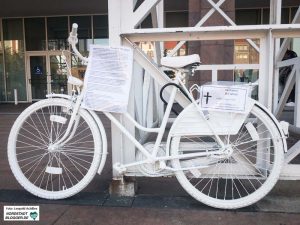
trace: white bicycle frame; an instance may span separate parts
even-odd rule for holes
[[[170,115],[172,106],[174,102],[177,91],[177,87],[173,87],[171,93],[169,101],[165,111],[161,125],[159,128],[148,128],[141,125],[136,121],[134,119],[130,114],[126,113],[123,114],[135,127],[146,132],[157,133],[158,135],[156,139],[155,144],[153,150],[151,154],[146,150],[144,146],[139,143],[128,131],[111,113],[107,112],[103,112],[108,118],[112,122],[117,126],[120,130],[135,146],[147,159],[141,161],[122,165],[122,169],[117,169],[122,171],[126,168],[140,165],[146,163],[153,163],[159,161],[160,163],[161,169],[168,169],[174,171],[174,169],[166,166],[164,162],[169,160],[176,159],[190,158],[203,156],[207,156],[207,152],[203,152],[174,156],[162,156],[158,157],[157,155],[159,147],[161,146],[163,134],[165,133],[165,129]],[[78,120],[76,120],[78,110],[79,110],[82,100],[85,87],[83,87],[82,92],[77,98],[73,110],[70,121],[65,134],[59,141],[54,144],[59,145],[63,145],[68,142],[72,138],[75,133],[78,124]],[[198,104],[197,104],[180,79],[178,75],[174,83],[176,84],[180,84],[183,89],[197,106],[198,108]],[[219,155],[224,154],[225,145],[220,138],[216,135],[219,139],[224,148],[221,147],[219,150],[213,151],[208,154]],[[196,168],[200,168],[200,166],[195,167],[183,168],[184,170]],[[199,109],[200,115],[205,116]],[[180,74],[180,72],[177,73]]]
[[[136,162],[125,164],[119,164],[113,166],[120,172],[125,172],[126,168],[140,165],[146,163],[152,163],[159,162],[160,169],[165,169],[173,171],[178,171],[167,166],[165,162],[169,160],[178,159],[184,159],[212,155],[224,155],[226,150],[226,146],[215,131],[209,120],[208,121],[198,104],[182,82],[182,77],[183,71],[179,69],[176,73],[174,84],[180,85],[183,90],[192,101],[200,115],[207,124],[220,147],[218,150],[209,151],[209,153],[205,152],[192,153],[181,155],[173,155],[157,156],[159,148],[162,143],[162,138],[165,131],[166,127],[176,95],[178,88],[174,86],[171,91],[170,98],[163,117],[161,125],[159,128],[148,128],[141,125],[128,113],[122,114],[137,128],[146,132],[156,133],[158,134],[154,145],[152,153],[149,153],[143,145],[139,143],[117,119],[109,112],[103,112],[111,122],[115,124],[120,130],[135,146],[145,157],[147,159]],[[67,143],[74,135],[78,125],[77,113],[80,108],[85,88],[84,85],[82,91],[77,97],[74,105],[72,114],[66,132],[62,138],[54,144],[58,146]],[[75,54],[83,61],[88,62],[88,58],[82,56],[76,48],[77,38],[77,26],[74,25],[69,37],[69,41]],[[187,170],[204,167],[206,166],[197,166],[195,167],[182,168],[179,170]]]

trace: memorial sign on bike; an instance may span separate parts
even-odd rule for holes
[[[241,113],[245,112],[247,103],[248,95],[248,87],[238,86],[232,86],[212,85],[205,85],[200,88],[200,100],[199,104],[203,110],[223,111],[230,112]]]
[[[131,82],[132,72],[133,54],[131,49],[124,47],[110,47],[98,45],[90,45],[90,52],[89,61],[86,72],[84,84],[86,88],[84,94],[82,106],[87,109],[89,109],[108,112],[123,113],[127,111],[127,107],[129,96]]]

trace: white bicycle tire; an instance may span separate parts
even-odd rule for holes
[[[176,171],[175,174],[177,179],[181,185],[192,197],[201,202],[209,206],[217,208],[228,209],[232,209],[245,207],[253,204],[261,199],[270,192],[276,183],[279,178],[284,158],[284,152],[282,143],[281,136],[275,124],[267,114],[257,106],[255,105],[251,111],[253,113],[263,120],[270,131],[272,135],[273,141],[278,141],[278,145],[275,146],[274,155],[274,165],[271,172],[269,176],[262,186],[251,194],[245,197],[233,200],[224,200],[213,198],[202,193],[192,185],[186,175],[184,171]],[[180,141],[181,136],[173,137],[171,148],[171,155],[178,155],[178,148]],[[173,160],[172,164],[175,169],[180,169],[181,167],[179,160]]]
[[[11,130],[8,141],[8,159],[10,167],[15,177],[21,186],[29,192],[36,196],[47,199],[61,199],[69,197],[75,195],[86,187],[94,177],[96,173],[100,163],[101,158],[101,150],[102,146],[101,135],[97,126],[94,120],[90,114],[86,110],[82,109],[79,110],[79,114],[86,122],[91,131],[93,138],[95,147],[92,161],[90,167],[88,171],[82,179],[73,187],[58,191],[51,191],[42,189],[38,187],[29,181],[25,176],[19,166],[16,153],[16,139],[20,129],[24,122],[31,114],[35,112],[39,109],[44,107],[49,106],[57,105],[63,107],[71,107],[71,101],[64,99],[52,98],[54,99],[48,99],[42,100],[30,106],[21,113],[15,122]]]

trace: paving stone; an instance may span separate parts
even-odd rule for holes
[[[258,208],[258,211],[263,212],[268,212],[287,213],[296,213],[300,214],[300,197],[292,197],[274,196],[267,196],[258,202],[256,204]],[[299,223],[300,225],[300,220]]]
[[[114,196],[110,196],[109,199],[108,197],[104,203],[104,206],[111,207],[131,207],[134,200],[134,197],[120,196],[121,197]]]
[[[240,212],[208,210],[157,208],[130,208],[118,207],[72,206],[54,225],[110,225],[157,225],[299,225],[300,218],[299,214],[247,212]]]
[[[86,192],[82,192],[76,195],[66,199],[58,200],[50,200],[39,198],[31,194],[24,190],[0,190],[0,202],[15,203],[22,203],[31,204],[35,203],[40,204],[51,204],[72,205],[95,205],[102,206],[108,197],[108,194],[106,193],[93,192],[93,193]]]

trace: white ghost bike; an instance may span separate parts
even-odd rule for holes
[[[201,109],[199,100],[195,100],[193,96],[183,83],[183,70],[199,65],[199,56],[192,55],[184,57],[172,57],[161,60],[164,66],[172,67],[176,71],[169,99],[160,127],[156,128],[146,128],[136,122],[128,113],[123,114],[136,128],[148,132],[158,133],[155,143],[141,145],[111,113],[103,112],[137,148],[136,161],[126,164],[116,163],[113,168],[124,175],[129,167],[136,167],[146,176],[154,176],[175,175],[182,186],[194,199],[213,207],[230,209],[244,207],[252,204],[263,198],[274,186],[280,175],[286,146],[286,133],[283,127],[266,108],[256,101],[247,97],[244,113],[207,110],[205,112]],[[52,94],[46,99],[33,104],[23,111],[16,120],[10,132],[8,143],[8,158],[11,169],[18,182],[29,192],[42,198],[51,199],[60,199],[69,197],[83,190],[93,178],[97,171],[100,175],[107,157],[107,139],[104,127],[100,119],[94,111],[81,108],[82,98],[85,88],[82,81],[69,75],[68,82],[78,89],[72,95]],[[162,140],[178,88],[187,95],[191,102],[178,116],[170,129],[166,142],[162,145]],[[76,50],[77,37],[77,25],[75,24],[70,34],[69,41],[74,52],[84,61],[89,61]],[[183,68],[179,68],[178,61]]]

